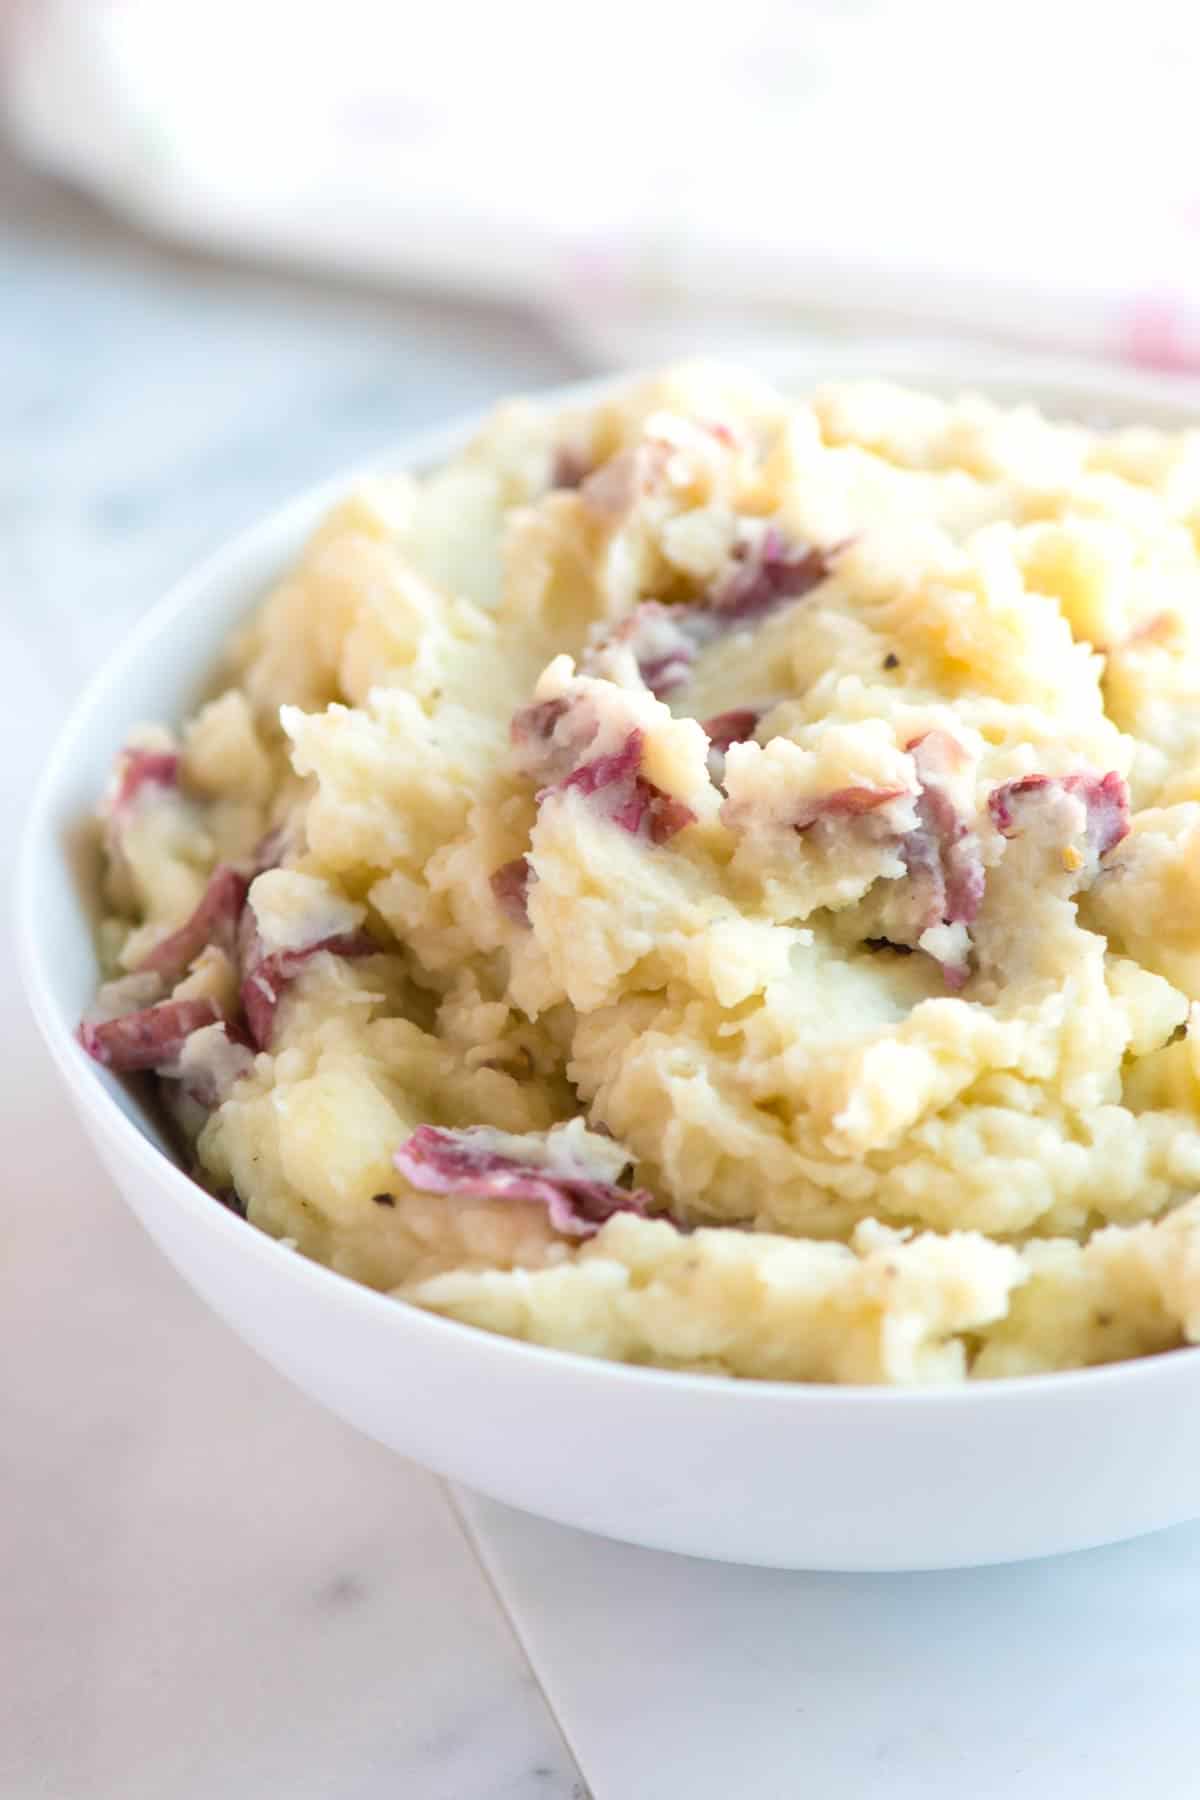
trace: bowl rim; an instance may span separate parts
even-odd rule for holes
[[[820,1409],[972,1409],[1068,1399],[1079,1392],[1100,1395],[1118,1385],[1185,1377],[1200,1367],[1200,1344],[1087,1367],[950,1383],[906,1385],[811,1382],[736,1377],[623,1362],[517,1339],[428,1311],[309,1259],[223,1206],[156,1146],[111,1097],[57,1004],[47,970],[51,948],[41,932],[37,890],[38,855],[50,843],[62,855],[55,828],[57,795],[104,700],[207,590],[234,581],[264,541],[294,531],[299,520],[335,503],[364,479],[384,471],[429,469],[462,447],[494,413],[494,405],[403,436],[392,446],[296,493],[230,537],[177,578],[119,642],[72,702],[37,781],[20,836],[13,903],[17,960],[28,1004],[59,1076],[82,1114],[140,1179],[164,1189],[215,1234],[225,1234],[230,1255],[255,1255],[263,1269],[309,1286],[323,1301],[406,1322],[407,1328],[463,1344],[463,1333],[542,1380],[579,1377],[653,1390],[714,1395],[736,1391],[739,1400]],[[916,339],[864,338],[841,342],[733,350],[680,360],[748,369],[784,387],[866,376],[986,391],[1000,386],[1057,391],[1092,405],[1105,400],[1200,417],[1200,380],[1118,367],[1094,360]],[[634,369],[549,387],[521,396],[535,407],[555,410],[588,403],[651,371]]]

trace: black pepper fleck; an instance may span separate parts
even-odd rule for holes
[[[373,1202],[378,1205],[391,1208],[395,1206],[395,1201],[394,1196],[386,1192],[379,1192],[372,1196]]]
[[[883,663],[883,668],[890,671],[899,667],[899,658],[895,653],[889,652],[885,657]]]

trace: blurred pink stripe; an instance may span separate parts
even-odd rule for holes
[[[1121,318],[1118,335],[1119,352],[1123,359],[1144,368],[1168,372],[1200,372],[1200,320],[1193,309],[1167,295],[1152,293],[1135,298]]]

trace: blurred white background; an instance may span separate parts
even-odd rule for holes
[[[673,0],[610,0],[589,8],[548,0],[393,0],[23,0],[13,20],[4,86],[13,134],[29,154],[168,236],[212,247],[534,305],[600,365],[811,328],[978,333],[1170,366],[1200,366],[1200,177],[1195,172],[1194,97],[1200,72],[1200,14],[1182,0],[1005,0],[743,0],[720,8]]]

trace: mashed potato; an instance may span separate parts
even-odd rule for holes
[[[216,695],[178,735],[147,727],[122,754],[102,806],[109,912],[101,932],[107,980],[80,1035],[114,1070],[155,1070],[204,1182],[258,1225],[353,1278],[478,1327],[591,1355],[748,1377],[855,1382],[953,1381],[1097,1364],[1200,1340],[1200,433],[1094,432],[967,397],[953,404],[879,384],[841,385],[797,403],[734,371],[688,366],[565,416],[512,405],[453,463],[426,478],[378,478],[337,508],[231,649]]]

